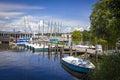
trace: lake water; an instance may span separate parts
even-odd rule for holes
[[[33,53],[30,51],[23,50],[19,51],[10,50],[6,49],[2,48],[4,49],[0,49],[0,80],[80,80],[80,78],[84,78],[82,79],[86,80],[86,77],[81,74],[77,73],[77,76],[76,74],[75,76],[76,72],[75,73],[70,71],[69,69],[64,67],[60,62],[60,53],[56,54],[56,55],[53,53],[49,55],[48,52],[39,52]],[[67,56],[67,55],[68,54],[64,55]]]

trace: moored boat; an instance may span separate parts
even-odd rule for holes
[[[86,73],[91,72],[93,71],[95,67],[93,63],[88,60],[80,59],[72,56],[69,56],[62,58],[62,62],[61,60],[62,64],[63,64],[69,68],[75,71],[82,72]]]

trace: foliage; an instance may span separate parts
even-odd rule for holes
[[[91,39],[91,32],[90,31],[84,30],[82,33],[82,35],[84,43],[89,41],[90,43]]]
[[[120,0],[99,0],[93,7],[93,11],[90,17],[91,25],[90,30],[92,34],[93,37],[94,35],[94,38],[91,38],[94,43],[99,43],[103,45],[108,45],[108,47],[110,47],[115,46],[115,42],[120,38],[120,9]],[[90,78],[92,80],[120,80],[120,64],[119,66],[120,62],[120,54],[116,54],[118,55],[110,55],[104,56],[101,62],[102,63],[97,64],[93,74]]]
[[[104,56],[100,64],[96,66],[96,67],[93,74],[90,74],[90,80],[120,80],[120,73],[119,75],[120,71],[120,64],[119,66],[120,62],[120,55],[106,55],[108,56]]]
[[[82,35],[80,31],[76,30],[72,32],[72,39],[73,43],[78,44],[82,39]]]
[[[119,3],[120,5],[120,0],[102,0],[98,1],[95,5],[94,4],[93,11],[90,17],[91,25],[90,31],[91,30],[93,36],[96,37],[97,37],[98,41],[100,39],[106,40],[108,43],[108,45],[113,46],[115,46],[115,43],[118,38],[120,38],[120,35],[117,34],[120,34],[120,26],[119,28],[120,24],[120,7]],[[94,38],[91,39],[95,40]]]

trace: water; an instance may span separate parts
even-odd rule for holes
[[[47,52],[42,53],[44,52],[31,53],[33,52],[23,50],[18,52],[18,51],[11,50],[5,49],[4,50],[0,50],[0,80],[80,80],[76,76],[72,75],[71,75],[69,71],[66,71],[66,70],[60,62],[60,53],[59,53],[56,55],[53,53],[49,55],[48,54]],[[79,77],[81,74],[80,75],[77,74]]]

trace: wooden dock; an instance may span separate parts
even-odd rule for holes
[[[70,46],[63,45],[55,44],[50,44],[46,45],[48,46],[48,52],[53,52],[58,53],[59,52],[63,54],[66,53],[71,54],[69,55],[76,54],[84,54],[85,53],[90,54],[94,54],[95,52],[95,50],[91,49],[82,48]],[[36,52],[32,49],[28,47],[23,47],[25,48],[23,49],[27,48],[27,50],[29,50],[33,52]],[[51,48],[51,46],[56,46],[53,48]]]

